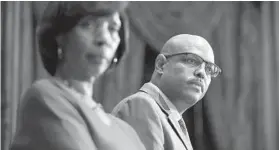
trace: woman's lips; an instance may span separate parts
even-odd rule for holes
[[[106,60],[107,59],[103,56],[101,55],[91,54],[93,53],[89,53],[87,54],[86,55],[86,59],[90,62],[96,64],[100,64],[105,62]]]

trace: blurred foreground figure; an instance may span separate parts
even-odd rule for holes
[[[150,82],[144,84],[138,92],[122,100],[113,110],[113,114],[129,123],[136,130],[144,144],[148,150],[193,150],[186,126],[182,118],[182,114],[189,108],[203,98],[211,82],[212,78],[217,77],[221,70],[218,66],[214,64],[214,56],[212,48],[206,40],[199,36],[186,34],[182,34],[173,37],[166,42],[156,59],[155,64],[155,68]]]
[[[145,150],[144,146],[132,127],[123,121],[115,117],[104,112],[100,104],[98,104],[92,99],[94,82],[99,77],[107,70],[116,66],[126,52],[127,28],[122,12],[128,3],[122,2],[58,2],[49,2],[37,30],[40,52],[42,59],[45,68],[52,77],[40,80],[36,82],[28,89],[23,98],[19,109],[18,128],[11,147],[12,150],[119,150]]]

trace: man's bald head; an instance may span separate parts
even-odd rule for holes
[[[152,76],[151,82],[155,84],[172,102],[178,109],[182,112],[189,108],[202,99],[205,94],[206,93],[211,82],[211,78],[215,75],[216,71],[218,71],[218,66],[214,64],[214,56],[213,51],[209,43],[202,37],[195,35],[184,34],[180,34],[173,37],[168,40],[163,47],[160,54],[157,57],[155,61],[155,70]],[[186,56],[185,53],[189,53]]]
[[[196,54],[202,58],[206,61],[213,63],[214,63],[214,56],[213,51],[209,43],[203,37],[195,35],[185,34],[182,34],[174,36],[167,41],[164,45],[161,51],[161,54],[168,55],[170,55],[182,53],[192,53]]]

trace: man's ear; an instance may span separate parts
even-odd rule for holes
[[[162,54],[160,54],[156,57],[155,64],[155,71],[160,74],[163,74],[164,66],[165,65],[167,61],[166,57]]]

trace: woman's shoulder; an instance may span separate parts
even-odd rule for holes
[[[48,88],[51,89],[51,86],[49,86],[50,82],[49,79],[39,79],[41,80],[37,80],[34,82],[33,83],[24,93],[23,97],[30,96],[32,96],[33,94],[33,96],[42,94],[43,93],[46,91],[47,91]]]
[[[38,98],[43,97],[48,95],[52,95],[48,93],[51,91],[55,91],[54,88],[54,87],[51,82],[50,79],[41,79],[36,81],[24,92],[23,96],[22,94],[22,99],[26,99],[27,97],[27,99],[31,97]]]
[[[62,89],[61,90],[57,84],[56,86],[56,82],[51,79],[40,79],[42,80],[35,81],[31,86],[25,93],[22,98],[20,107],[22,111],[26,111],[27,109],[32,108],[33,111],[38,111],[38,112],[42,111],[47,112],[52,112],[52,114],[58,116],[56,117],[60,117],[67,113],[70,115],[74,114],[75,116],[77,111],[74,104],[71,102],[65,93]]]
[[[48,91],[55,91],[56,89],[55,85],[54,84],[54,83],[51,78],[44,78],[46,79],[41,79],[34,82],[31,86],[28,91],[40,92],[45,93]]]
[[[134,134],[135,132],[133,128],[126,122],[122,120],[121,119],[114,116],[110,114],[107,114],[108,116],[112,121],[112,122],[125,132],[127,133]]]
[[[108,114],[108,115],[115,125],[117,125],[120,129],[121,130],[126,134],[133,143],[134,144],[135,144],[138,150],[145,150],[145,148],[143,144],[138,135],[132,126],[131,126],[126,122],[110,114]]]
[[[39,102],[48,103],[48,102],[52,103],[52,102],[56,103],[58,102],[54,102],[59,98],[61,94],[61,90],[55,85],[55,81],[54,83],[51,78],[47,78],[45,79],[41,79],[34,82],[29,89],[27,89],[22,98],[22,102],[24,103],[29,101],[35,101]]]

